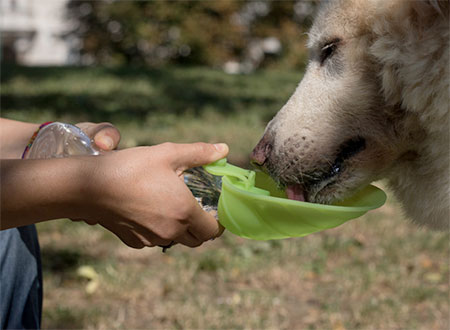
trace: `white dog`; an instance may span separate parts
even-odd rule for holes
[[[295,92],[267,127],[264,135],[252,154],[253,162],[265,168],[286,190],[289,198],[320,203],[328,203],[341,199],[374,180],[386,178],[397,197],[402,203],[406,212],[415,222],[437,228],[447,228],[449,223],[450,192],[449,185],[449,2],[433,0],[423,1],[391,0],[337,0],[322,4],[309,35],[310,60],[303,78]]]

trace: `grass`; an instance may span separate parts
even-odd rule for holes
[[[195,250],[176,245],[163,255],[159,248],[138,250],[128,248],[106,230],[66,220],[52,221],[38,225],[42,250],[45,294],[43,328],[134,329],[342,329],[449,329],[449,234],[420,229],[406,221],[393,197],[389,196],[388,204],[340,227],[302,238],[263,242],[244,240],[227,232],[220,238]],[[1,102],[3,117],[40,122],[51,119],[74,122],[111,120],[122,130],[124,147],[162,142],[167,140],[183,142],[199,140],[228,142],[231,147],[231,161],[246,165],[249,151],[259,138],[267,121],[285,102],[301,77],[299,72],[260,72],[247,76],[231,76],[205,68],[169,68],[158,70],[131,68],[13,68],[2,68]],[[94,279],[79,275],[80,266],[88,266],[96,274]],[[92,281],[99,282],[92,290]]]
[[[165,141],[182,142],[202,141],[211,142],[225,141],[230,144],[232,151],[229,158],[236,163],[243,164],[248,162],[248,153],[261,135],[265,125],[279,109],[293,91],[302,75],[298,72],[260,72],[253,75],[243,76],[226,75],[219,71],[202,68],[185,69],[181,68],[157,69],[131,68],[37,68],[3,67],[2,72],[2,87],[1,96],[2,116],[12,118],[37,122],[56,119],[68,122],[91,121],[111,121],[121,130],[123,138],[121,143],[122,147],[157,144]]]

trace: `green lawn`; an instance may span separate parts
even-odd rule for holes
[[[120,128],[123,136],[122,147],[155,144],[167,141],[178,142],[204,141],[209,142],[225,141],[231,146],[230,160],[242,164],[247,163],[249,152],[262,134],[265,125],[280,108],[295,88],[302,75],[298,72],[261,72],[253,75],[239,76],[225,75],[220,71],[203,68],[175,68],[155,70],[140,68],[123,68],[117,69],[95,68],[35,68],[3,67],[2,72],[2,89],[1,94],[2,116],[16,119],[40,122],[48,120],[58,120],[70,122],[89,121],[110,121]]]
[[[138,250],[129,249],[111,234],[101,228],[63,220],[47,222],[38,226],[42,250],[45,283],[44,328],[70,328],[245,329],[449,329],[449,234],[420,229],[405,220],[396,201],[390,195],[388,205],[337,228],[302,238],[267,242],[249,241],[226,232],[221,238],[195,249],[176,246],[163,255],[159,248]],[[302,74],[298,72],[260,72],[245,76],[231,76],[206,68],[171,68],[156,70],[137,68],[38,68],[2,67],[1,104],[3,117],[39,122],[57,120],[71,122],[88,121],[112,121],[123,133],[122,147],[159,143],[165,141],[224,141],[231,146],[230,160],[246,166],[250,150],[261,135],[267,122],[293,92]],[[88,266],[92,274],[80,274],[81,266]]]

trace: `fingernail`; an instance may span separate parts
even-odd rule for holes
[[[219,144],[214,144],[214,148],[215,147],[217,151],[222,152],[223,152],[227,149],[227,145],[223,143],[217,143]]]
[[[99,141],[103,146],[105,150],[111,150],[113,147],[113,142],[112,138],[106,135],[103,135],[99,140]]]

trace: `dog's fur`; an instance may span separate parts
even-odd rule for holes
[[[437,228],[447,228],[449,224],[450,197],[449,136],[449,2],[433,0],[416,1],[394,0],[336,0],[322,4],[309,33],[310,60],[305,75],[293,95],[268,125],[263,138],[254,150],[265,151],[264,167],[282,186],[301,185],[309,202],[329,203],[347,196],[359,188],[375,180],[386,178],[408,215],[415,222]]]

